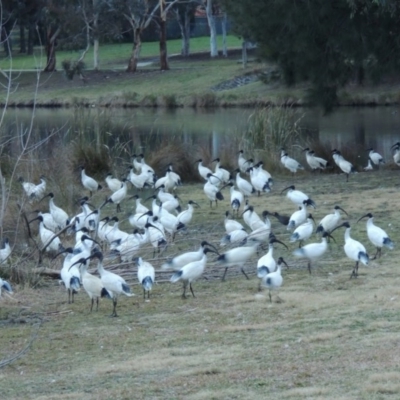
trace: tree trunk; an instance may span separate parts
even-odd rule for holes
[[[166,28],[166,14],[163,9],[163,0],[160,0],[160,16],[159,20],[160,38],[159,44],[160,54],[160,69],[163,70],[169,70],[168,59],[167,55]]]
[[[58,28],[54,31],[55,30],[48,26],[47,33],[46,53],[47,61],[46,66],[44,70],[44,72],[52,72],[56,70],[56,40],[60,32],[60,28]]]
[[[242,42],[242,63],[244,69],[245,67],[246,69],[248,60],[247,53],[247,42],[248,41],[244,40]]]
[[[99,14],[96,8],[98,5],[96,0],[93,0],[93,7],[95,11],[94,13],[93,24],[93,69],[98,72],[99,66],[99,35],[98,24]]]
[[[7,57],[10,57],[12,53],[12,45],[11,41],[10,32],[6,27],[4,24],[3,27],[1,29],[1,41],[3,41],[3,43],[4,51]]]
[[[19,25],[20,31],[20,53],[26,53],[26,44],[25,33],[25,29],[24,24],[20,23],[20,27]]]
[[[126,70],[126,72],[134,73],[137,69],[138,60],[140,55],[141,45],[141,32],[140,28],[135,28],[133,34],[133,41],[134,41],[133,45],[132,54],[128,62],[128,66]]]
[[[221,20],[222,34],[223,38],[222,47],[223,56],[226,57],[228,57],[227,44],[227,28],[226,30],[227,24],[227,16],[226,12],[224,12]]]
[[[29,22],[28,27],[28,37],[27,50],[27,54],[29,55],[33,55],[34,41],[35,24],[31,22]]]
[[[185,57],[188,57],[190,53],[190,16],[187,11],[182,15],[177,14],[177,20],[181,31],[182,43],[181,51],[181,55]]]
[[[213,16],[212,4],[212,0],[207,0],[206,12],[207,16],[208,23],[210,31],[210,56],[213,57],[217,57],[218,55],[217,39],[216,28],[216,19],[214,15]]]

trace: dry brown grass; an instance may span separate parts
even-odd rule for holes
[[[132,286],[136,296],[132,298],[121,298],[118,307],[120,318],[110,320],[111,303],[103,300],[97,313],[88,314],[90,300],[82,290],[77,296],[75,304],[67,305],[65,289],[55,281],[46,279],[38,289],[16,287],[12,299],[5,297],[0,300],[0,358],[7,358],[23,347],[32,333],[31,316],[38,315],[44,319],[38,338],[26,356],[0,371],[1,395],[11,398],[70,399],[74,398],[105,399],[149,398],[154,399],[365,399],[377,400],[398,398],[400,393],[398,352],[400,321],[400,276],[397,270],[398,245],[393,251],[383,250],[383,257],[370,263],[368,267],[361,266],[359,279],[349,279],[353,264],[343,253],[343,230],[335,234],[337,244],[332,243],[326,258],[313,267],[313,275],[309,275],[304,261],[292,258],[293,244],[289,251],[277,246],[275,256],[283,256],[291,268],[283,270],[284,284],[269,304],[267,292],[258,292],[255,271],[256,257],[244,267],[251,277],[248,282],[235,267],[228,271],[226,282],[221,282],[222,269],[211,258],[204,278],[193,284],[196,298],[181,299],[181,285],[166,283],[171,274],[157,270],[158,283],[154,288],[150,302],[143,302],[142,292],[136,281],[135,265],[116,266]],[[316,201],[318,208],[312,211],[317,221],[338,204],[350,214],[352,236],[363,242],[371,254],[375,251],[366,238],[365,222],[354,224],[359,217],[369,211],[374,213],[376,223],[387,231],[396,243],[400,242],[397,193],[397,170],[354,174],[346,184],[344,175],[302,175],[290,180],[276,175],[272,194],[249,199],[259,213],[265,209],[290,214],[297,208],[278,193],[292,182]],[[189,198],[201,203],[186,235],[180,235],[161,257],[151,261],[158,270],[166,256],[197,246],[202,238],[218,244],[223,232],[222,221],[229,202],[225,201],[216,209],[210,209],[202,191],[202,184],[182,186],[178,193],[185,203]],[[276,237],[288,243],[289,232],[273,218],[272,224]],[[3,323],[22,311],[26,324]],[[59,269],[61,261],[51,262],[46,259],[44,264]],[[143,258],[151,259],[152,249],[144,249]],[[97,193],[92,202],[99,203],[102,197]],[[134,205],[123,204],[123,209],[127,211]],[[113,213],[107,205],[103,213]],[[122,225],[128,230],[127,220]]]

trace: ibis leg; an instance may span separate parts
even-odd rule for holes
[[[113,300],[113,311],[111,315],[109,316],[112,317],[116,317],[118,316],[116,312],[117,300],[115,297]]]
[[[248,281],[249,279],[249,278],[245,271],[244,271],[243,267],[241,267],[241,271],[245,276],[247,279]]]
[[[68,304],[71,304],[71,290],[70,289],[66,290],[68,291]]]
[[[308,265],[308,269],[310,276],[311,274],[311,263],[309,260]]]
[[[228,269],[228,267],[226,267],[224,273],[222,277],[222,281],[225,281],[225,277]]]
[[[98,311],[99,301],[99,297],[96,297],[96,313]],[[92,301],[93,302],[93,298]],[[93,305],[93,303],[91,304]]]
[[[186,295],[187,282],[185,281],[184,280],[183,287],[183,291],[182,298],[185,299],[187,298]]]
[[[271,303],[272,301],[271,290],[269,290],[269,299]]]
[[[92,312],[94,301],[93,297],[92,299],[91,297],[91,303],[90,312]]]
[[[352,275],[351,273],[350,279],[354,277],[356,278],[358,275],[358,263],[357,261],[352,272]]]
[[[195,298],[197,296],[194,295],[194,291],[193,291],[191,283],[190,282],[189,288],[190,286],[190,290],[191,292],[193,297]]]

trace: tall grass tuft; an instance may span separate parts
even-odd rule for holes
[[[280,163],[280,152],[281,148],[285,148],[290,153],[299,152],[298,148],[300,147],[301,133],[299,123],[302,117],[297,110],[293,108],[275,107],[268,106],[268,107],[256,110],[248,119],[247,129],[242,136],[239,145],[240,149],[244,150],[245,154],[254,158],[256,160],[262,160],[266,169],[270,171],[276,170]]]

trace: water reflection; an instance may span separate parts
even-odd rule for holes
[[[217,109],[213,110],[181,109],[169,110],[140,108],[134,109],[37,109],[32,122],[32,109],[8,109],[1,131],[2,144],[5,138],[17,138],[33,124],[33,135],[36,141],[42,140],[52,134],[56,133],[48,146],[68,143],[72,140],[83,140],[89,143],[106,144],[111,147],[117,143],[128,143],[133,152],[139,151],[148,152],[155,141],[173,137],[185,143],[208,148],[212,157],[218,156],[225,146],[230,145],[233,138],[243,134],[250,114],[255,110],[249,109]],[[340,148],[354,142],[359,146],[374,147],[387,158],[391,157],[390,145],[400,140],[400,115],[398,107],[355,108],[341,108],[326,116],[318,109],[298,109],[298,113],[303,116],[300,123],[304,135],[320,141],[330,143],[332,147]],[[18,151],[19,144],[12,151]]]

